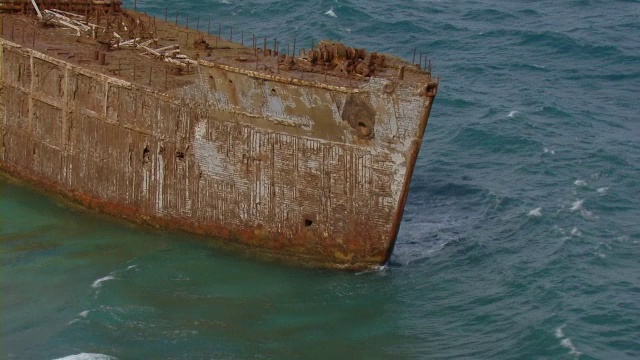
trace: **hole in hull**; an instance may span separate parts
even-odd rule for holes
[[[362,122],[358,122],[358,129],[360,133],[364,136],[369,136],[371,132],[369,128],[365,123],[361,121]]]

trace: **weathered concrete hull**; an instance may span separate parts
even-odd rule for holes
[[[376,267],[388,261],[398,231],[412,173],[436,89],[423,84],[423,88],[374,79],[358,90],[290,80],[200,61],[198,83],[166,93],[101,74],[0,39],[1,94],[0,117],[0,170],[69,198],[89,208],[142,223],[225,239],[229,243],[257,250],[260,254],[306,265],[355,269]]]

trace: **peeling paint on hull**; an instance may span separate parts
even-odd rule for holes
[[[411,177],[437,86],[425,94],[425,85],[379,78],[350,89],[266,75],[200,60],[195,82],[167,92],[97,72],[0,38],[1,103],[0,108],[0,170],[93,209],[144,224],[207,235],[267,256],[303,265],[359,270],[383,265],[390,256],[399,227]],[[358,126],[366,126],[366,138],[359,133]]]

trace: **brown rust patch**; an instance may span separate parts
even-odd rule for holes
[[[335,250],[331,247],[317,246],[323,242],[315,238],[315,234],[304,231],[294,233],[290,236],[276,236],[265,232],[262,226],[249,227],[245,229],[231,229],[212,223],[203,223],[187,218],[177,216],[171,217],[145,216],[137,208],[95,198],[85,193],[68,189],[63,185],[28,173],[16,167],[0,161],[0,170],[5,171],[10,175],[33,184],[41,189],[61,195],[87,208],[126,219],[144,225],[161,228],[182,230],[206,236],[218,246],[237,251],[261,258],[308,267],[319,267],[349,270],[358,270],[375,268],[383,264],[384,258],[377,254],[363,254],[363,239],[360,234],[353,233],[351,238],[343,240],[348,245],[341,250]]]
[[[342,114],[342,119],[348,123],[355,131],[356,135],[360,138],[365,139],[373,139],[375,136],[375,117],[376,113],[370,103],[366,100],[364,96],[353,94],[347,97]]]

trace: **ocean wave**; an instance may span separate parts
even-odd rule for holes
[[[116,359],[118,358],[107,355],[95,353],[80,353],[80,354],[65,356],[65,357],[54,359],[57,360],[118,360]]]
[[[504,69],[511,71],[519,71],[523,72],[527,74],[527,76],[532,76],[532,73],[547,73],[551,72],[547,65],[542,65],[534,63],[509,62],[504,65]],[[537,58],[536,61],[540,61]]]
[[[337,16],[333,9],[334,8],[330,8],[329,10],[324,13],[324,14],[329,16],[332,17],[337,18]]]
[[[542,209],[543,208],[539,207],[528,212],[528,216],[535,217],[541,217],[542,215]]]
[[[533,17],[539,17],[544,15],[541,12],[534,9],[521,9],[523,10],[518,10],[517,13],[525,16],[530,18]]]
[[[558,327],[554,330],[554,334],[556,338],[560,340],[560,345],[565,348],[569,349],[569,354],[578,357],[582,354],[574,345],[571,339],[564,334],[564,329],[566,326],[566,324],[563,325]]]
[[[449,106],[455,108],[476,108],[479,104],[476,102],[472,101],[468,99],[456,98],[452,98],[444,96],[441,98],[439,98],[439,102],[445,103]]]
[[[465,184],[455,183],[448,183],[437,187],[433,189],[433,192],[439,196],[444,196],[448,197],[453,196],[464,196],[475,195],[483,192],[483,190],[479,188]]]
[[[563,110],[556,106],[543,106],[541,109],[536,111],[535,114],[539,116],[549,117],[554,118],[562,118],[566,119],[574,117],[572,113]]]
[[[517,18],[516,16],[508,12],[503,11],[496,9],[475,9],[466,12],[461,18],[468,21],[482,21],[489,22],[493,23],[502,20],[512,20]]]
[[[578,200],[572,203],[570,210],[572,212],[579,210],[583,208],[584,199],[580,200]]]
[[[511,153],[523,151],[530,152],[535,148],[539,148],[540,144],[536,141],[522,135],[517,135],[504,132],[497,132],[497,129],[488,130],[468,127],[462,130],[453,140],[458,143],[463,144],[465,148],[470,149],[476,148],[485,150],[491,153]]]
[[[455,229],[462,225],[463,220],[457,219],[452,219],[445,216],[432,217],[428,222],[423,219],[418,222],[403,222],[394,251],[391,257],[388,265],[391,267],[400,267],[419,263],[433,256],[442,250],[450,244],[459,240],[460,238]]]
[[[578,237],[582,235],[582,234],[578,228],[577,227],[573,227],[570,233],[572,235],[570,236]]]
[[[618,56],[624,54],[618,47],[611,45],[601,45],[593,43],[577,38],[571,36],[566,33],[555,31],[544,31],[540,32],[528,31],[518,31],[514,33],[519,39],[517,45],[529,48],[537,48],[539,52],[543,49],[554,50],[551,52],[547,52],[547,54],[566,54],[572,57],[582,57],[583,54],[589,54],[590,58],[601,58]]]
[[[67,323],[69,325],[82,321],[82,319],[88,318],[87,317],[92,310],[86,310],[81,312],[78,315],[78,317],[72,320]]]
[[[95,280],[91,286],[92,288],[97,289],[101,287],[103,282],[116,279],[113,275],[109,275]]]
[[[626,72],[622,72],[604,73],[589,73],[591,74],[583,73],[574,75],[564,76],[563,79],[572,80],[580,80],[587,79],[596,80],[619,81],[631,81],[636,80],[640,78],[640,72],[637,71],[633,72]]]

